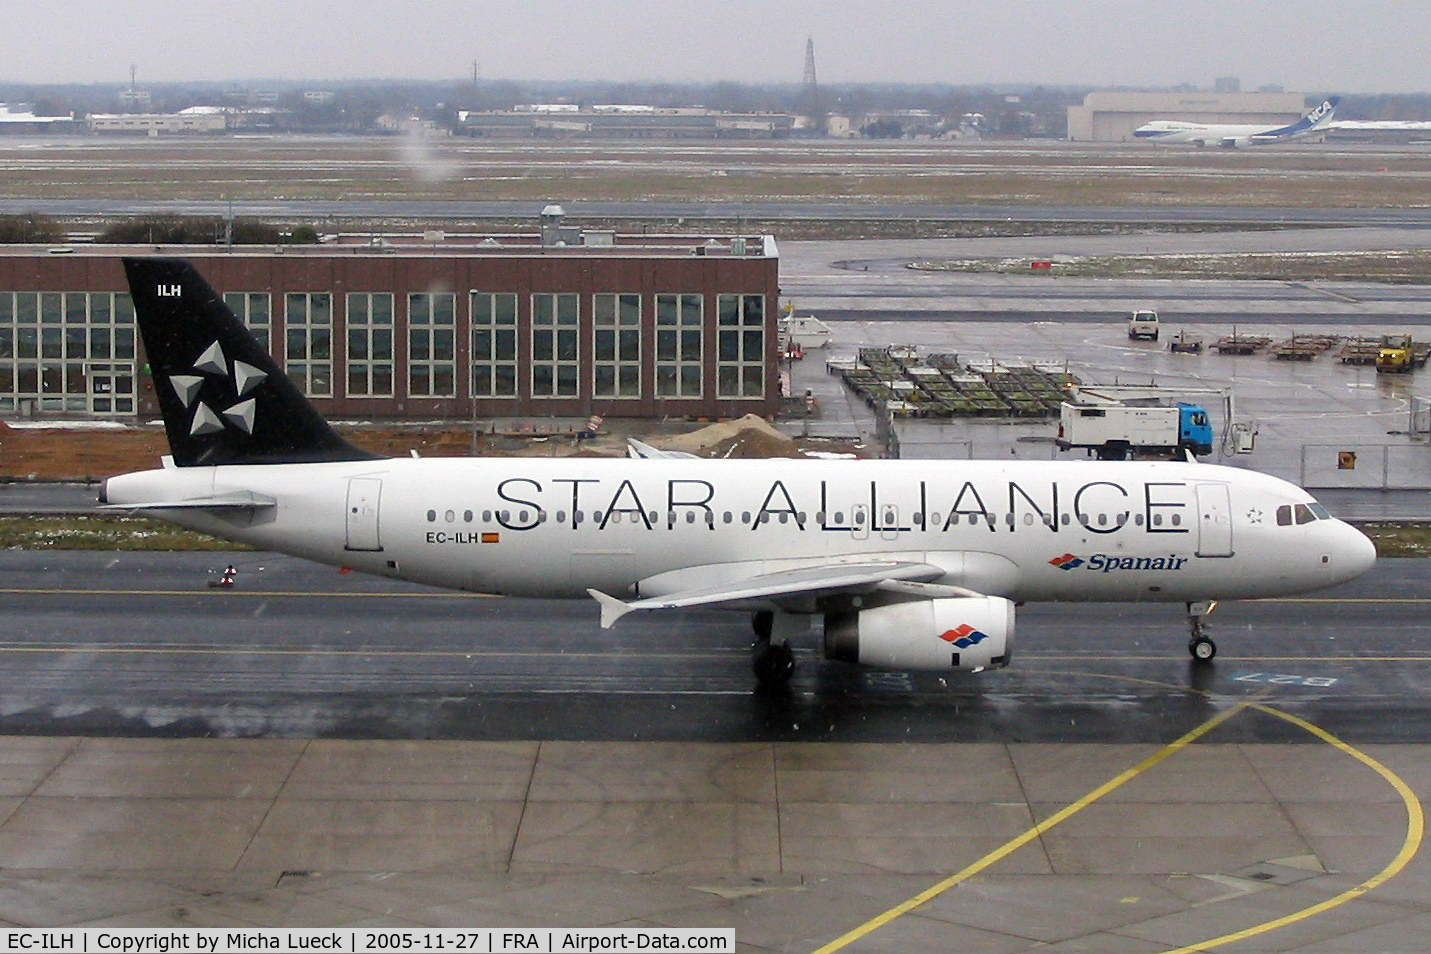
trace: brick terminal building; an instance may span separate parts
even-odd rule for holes
[[[540,235],[357,239],[312,246],[230,247],[0,246],[0,415],[134,417],[158,414],[120,262],[124,255],[162,255],[189,258],[324,414],[337,419],[424,419],[603,415],[616,417],[773,415],[778,406],[777,340],[778,254],[771,236],[633,236],[563,227],[559,210],[547,210]]]

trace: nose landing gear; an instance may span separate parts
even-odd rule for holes
[[[1190,602],[1186,604],[1190,630],[1189,651],[1195,662],[1204,663],[1211,661],[1216,653],[1216,644],[1207,634],[1206,618],[1216,606],[1216,601],[1206,601]]]

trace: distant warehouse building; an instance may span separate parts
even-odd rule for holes
[[[731,113],[697,107],[666,108],[637,105],[600,105],[584,108],[566,104],[532,104],[505,111],[458,111],[458,132],[467,135],[492,138],[609,138],[632,139],[780,139],[789,137],[796,121],[793,115],[774,113]]]
[[[1305,97],[1299,93],[1202,93],[1093,92],[1086,96],[1082,105],[1068,107],[1068,139],[1072,141],[1099,142],[1118,142],[1133,141],[1133,129],[1158,119],[1214,123],[1265,124],[1270,127],[1295,121],[1306,112]]]
[[[124,418],[158,412],[120,261],[121,255],[177,255],[191,260],[321,411],[335,418],[419,419],[605,415],[618,417],[771,415],[778,407],[777,341],[778,255],[772,236],[676,237],[630,236],[565,228],[554,218],[541,235],[492,236],[468,241],[421,241],[270,247],[0,247],[0,415],[65,414]]]

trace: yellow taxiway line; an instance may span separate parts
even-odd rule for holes
[[[1371,769],[1387,781],[1402,799],[1407,813],[1407,828],[1400,850],[1385,867],[1356,886],[1310,906],[1238,931],[1163,952],[1163,954],[1192,954],[1258,936],[1330,910],[1366,894],[1399,873],[1417,853],[1424,838],[1425,821],[1421,803],[1407,783],[1380,762],[1310,722],[1252,700],[1240,702],[1218,714],[1046,819],[954,874],[815,950],[812,954],[833,954],[982,872],[1046,832],[1183,749],[1233,717],[1250,709],[1280,718],[1299,727]]]

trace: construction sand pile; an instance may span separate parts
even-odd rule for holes
[[[651,438],[649,442],[660,449],[685,452],[706,458],[748,458],[801,457],[793,439],[781,433],[764,419],[753,413],[735,420],[717,423],[686,434],[671,437]]]

